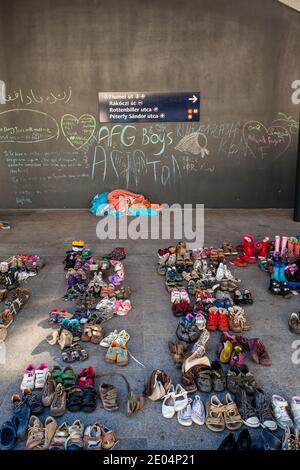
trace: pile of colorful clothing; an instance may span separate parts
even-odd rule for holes
[[[92,201],[92,205],[90,209],[91,213],[97,216],[115,215],[117,218],[124,215],[139,216],[151,216],[156,215],[161,208],[160,204],[154,204],[144,196],[140,194],[136,194],[122,189],[118,189],[110,192],[104,192],[96,195]]]

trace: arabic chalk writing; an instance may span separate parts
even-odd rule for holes
[[[20,88],[9,93],[7,95],[4,100],[5,103],[8,104],[15,102],[23,105],[28,106],[32,104],[48,104],[52,105],[57,103],[61,103],[66,104],[71,100],[72,92],[71,86],[65,91],[61,92],[57,92],[51,91],[47,92],[46,96],[42,96],[36,91],[31,88],[27,90]]]

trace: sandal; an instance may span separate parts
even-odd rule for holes
[[[82,389],[87,385],[94,385],[95,375],[94,367],[90,366],[88,368],[84,368],[78,375],[78,386]]]
[[[65,448],[65,443],[69,435],[69,429],[68,424],[64,422],[59,426],[58,427],[56,431],[52,440],[51,441],[49,446],[49,450],[64,450]]]
[[[119,347],[117,351],[117,355],[116,362],[119,366],[125,366],[128,364],[129,360],[128,351],[126,347],[126,346],[122,345],[124,346]]]
[[[95,411],[97,404],[97,393],[93,385],[87,385],[83,390],[83,397],[82,406],[81,410],[88,413]]]
[[[117,443],[116,436],[114,431],[110,430],[106,427],[105,427],[103,423],[98,422],[97,424],[100,426],[101,430],[102,445],[102,449],[106,450],[110,450],[114,448]]]
[[[93,325],[89,322],[88,322],[84,324],[83,334],[82,332],[81,340],[84,342],[89,342],[91,341],[92,333],[92,327]]]
[[[233,431],[240,429],[243,424],[243,422],[238,410],[236,403],[232,400],[231,396],[228,392],[223,400],[224,408],[224,419],[226,427],[230,430]]]
[[[104,328],[103,324],[96,324],[98,325],[94,325],[91,327],[92,333],[91,340],[90,338],[91,343],[96,344],[100,344],[101,340],[103,339],[104,333]]]
[[[63,371],[61,376],[63,387],[64,385],[65,390],[67,390],[74,386],[76,384],[77,380],[77,376],[71,366],[67,366]]]
[[[95,424],[87,427],[85,430],[83,439],[84,443],[84,449],[89,450],[101,450],[102,446],[102,431],[100,426],[97,423]]]
[[[213,395],[210,399],[206,404],[206,419],[205,423],[208,428],[212,431],[216,432],[220,432],[224,431],[225,427],[225,422],[223,414],[224,406],[216,395]]]
[[[210,251],[209,257],[211,262],[213,263],[217,263],[219,259],[218,252],[215,248],[212,248]]]
[[[65,450],[80,450],[82,449],[84,444],[83,441],[84,426],[83,425],[79,419],[78,419],[74,421],[74,422],[69,428],[69,435],[65,442]]]
[[[50,371],[52,377],[56,383],[56,384],[61,383],[63,383],[62,376],[63,371],[62,371],[61,367],[56,365],[56,366],[53,367],[52,371]]]
[[[105,383],[102,383],[99,388],[99,393],[102,404],[104,409],[108,411],[115,411],[119,409],[118,402],[118,393],[117,388],[113,385]]]
[[[200,392],[208,393],[211,392],[212,388],[212,379],[211,368],[208,366],[204,366],[197,371],[196,381],[197,387]]]
[[[76,412],[80,411],[82,407],[83,397],[83,392],[81,388],[77,386],[74,386],[69,390],[67,400],[67,409],[72,412]]]

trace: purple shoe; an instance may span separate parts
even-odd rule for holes
[[[230,366],[235,366],[239,367],[245,364],[245,357],[240,346],[235,346],[230,359]]]

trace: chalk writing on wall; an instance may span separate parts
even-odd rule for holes
[[[59,138],[59,125],[53,117],[46,113],[31,109],[12,109],[0,113],[0,143],[36,143]],[[30,125],[26,124],[27,119],[30,118]]]
[[[5,104],[6,102],[6,86],[4,81],[2,80],[0,80],[0,104]]]
[[[40,95],[40,93],[36,90],[31,89],[27,90],[20,88],[9,93],[7,95],[4,101],[7,105],[15,102],[19,105],[23,105],[28,106],[38,104],[50,104],[52,105],[58,103],[67,104],[71,100],[72,92],[71,86],[68,89],[63,91],[57,92],[51,90],[44,96]]]
[[[243,127],[243,137],[246,145],[254,157],[262,159],[268,158],[271,156],[276,160],[289,148],[291,141],[291,136],[288,130],[281,126],[277,125],[273,125],[267,128],[259,121],[247,121]]]
[[[67,140],[72,146],[78,150],[85,146],[94,134],[96,127],[96,120],[92,115],[88,114],[83,115],[78,118],[70,114],[65,114],[61,119],[61,128],[64,135]]]
[[[209,151],[207,148],[207,139],[206,135],[200,132],[195,132],[183,137],[178,143],[175,147],[175,149],[185,153],[185,152],[190,153],[194,155],[199,155],[203,158],[207,155],[209,155]]]

